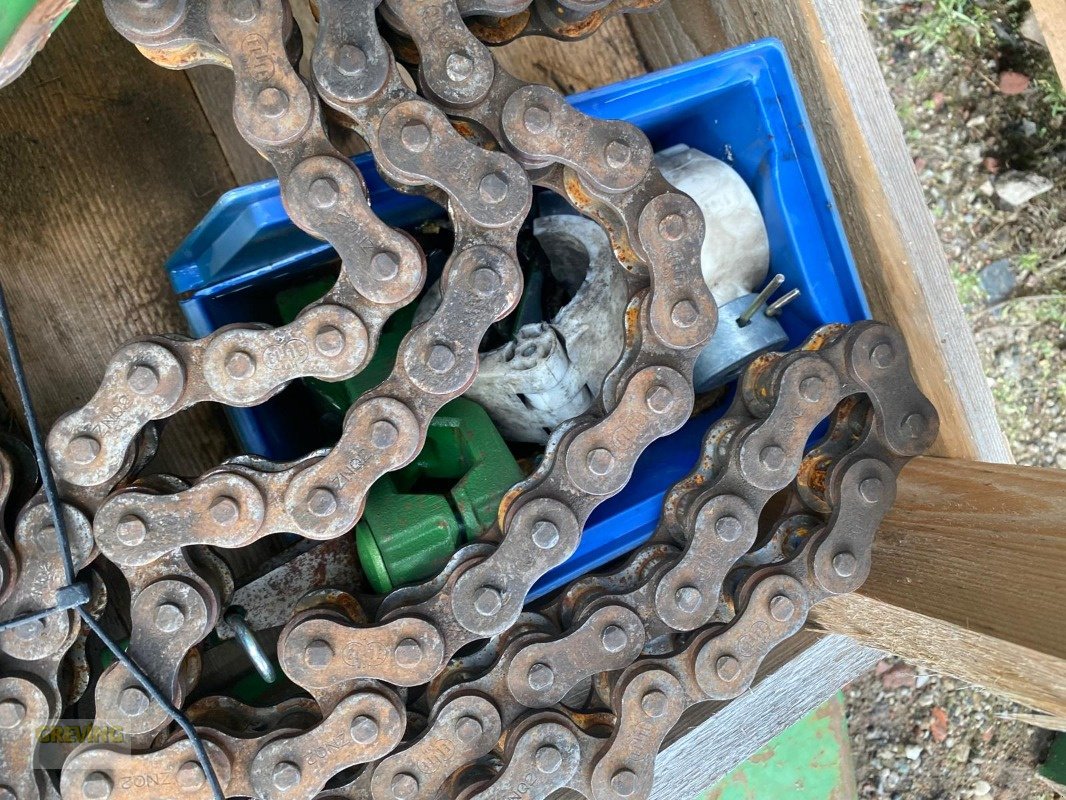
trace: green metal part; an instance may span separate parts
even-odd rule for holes
[[[363,517],[356,529],[357,552],[369,582],[377,592],[385,593],[400,585],[426,579],[437,573],[456,549],[481,534],[494,523],[501,498],[524,475],[485,411],[474,402],[460,397],[445,405],[430,423],[425,446],[412,464],[380,479],[371,487]]]
[[[857,796],[842,694],[838,693],[823,705],[776,736],[758,753],[724,777],[718,784],[700,795],[701,800],[761,800],[765,798],[789,798],[793,800],[852,800]]]
[[[425,445],[411,465],[378,479],[369,491],[363,516],[355,530],[357,552],[368,582],[376,592],[384,594],[401,585],[424,580],[435,575],[459,547],[480,535],[494,523],[502,496],[525,475],[485,411],[475,402],[460,397],[445,405],[429,424]],[[396,314],[385,327],[374,358],[357,377],[337,384],[307,379],[307,383],[331,408],[343,412],[365,391],[380,383],[390,372],[401,340],[409,329],[414,311],[411,305]],[[292,320],[300,309],[322,296],[328,288],[327,282],[318,282],[280,292],[277,301],[284,320]]]
[[[51,34],[67,15],[77,0],[0,0],[0,87],[14,80],[25,70],[33,56],[42,48]]]
[[[1053,788],[1059,792],[1066,790],[1066,733],[1058,733],[1052,741],[1045,759],[1038,769],[1037,774]]]

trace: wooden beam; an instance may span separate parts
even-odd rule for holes
[[[47,427],[60,415],[84,403],[96,391],[106,365],[121,343],[142,335],[187,330],[162,263],[234,179],[185,76],[156,67],[109,27],[100,3],[80,3],[20,79],[0,92],[0,241],[2,275],[37,411]],[[231,443],[217,411],[205,404],[178,417],[164,436],[160,469],[195,475],[227,454]],[[0,388],[12,408],[19,404],[5,360]]]
[[[237,130],[233,115],[234,80],[232,72],[227,68],[213,65],[189,69],[185,74],[195,93],[238,186],[277,177],[272,165],[247,143]]]
[[[858,642],[898,654],[913,664],[978,685],[1009,698],[1025,706],[1059,717],[1066,716],[1066,662],[1059,658],[1003,641],[933,617],[927,617],[857,594],[834,598],[819,605],[812,616],[815,625],[824,630],[846,635]],[[1024,586],[1019,583],[1019,591],[1024,593]]]
[[[1066,630],[1062,583],[1066,568],[1066,471],[987,464],[935,458],[918,458],[901,473],[896,504],[883,523],[874,544],[873,571],[859,594],[835,598],[815,608],[812,618],[822,629],[848,634],[864,644],[888,650],[924,666],[987,687],[1031,707],[1066,717]]]
[[[906,610],[937,618],[974,633],[1028,648],[1062,659],[1066,676],[1066,607],[1063,594],[1066,574],[1066,471],[990,464],[934,458],[918,458],[901,473],[896,504],[883,523],[874,542],[874,569],[862,590],[864,595]]]
[[[1066,472],[924,457],[914,460],[901,475],[897,500],[874,542],[874,570],[860,594],[832,598],[813,609],[812,626],[838,634],[819,640],[808,629],[773,652],[764,665],[753,689],[728,704],[707,704],[688,710],[657,759],[657,778],[651,798],[694,797],[839,688],[873,666],[883,650],[901,654],[911,662],[983,686],[1060,719],[1066,715],[1066,627],[1063,623],[1061,577],[1066,570]]]
[[[1066,4],[1059,0],[1032,0],[1032,7],[1061,80],[1066,85]]]
[[[856,0],[804,0],[786,3],[774,0],[667,0],[666,7],[647,16],[633,16],[630,22],[646,62],[658,69],[693,51],[703,53],[773,35],[784,41],[796,72],[864,286],[875,316],[900,328],[910,345],[918,381],[941,413],[942,422],[936,455],[1009,463],[1013,459],[997,422],[994,406],[968,326],[956,296],[941,247],[916,178],[897,117]]]
[[[525,37],[493,50],[494,55],[502,66],[517,77],[528,82],[545,84],[565,94],[572,94],[619,81],[648,71],[624,18],[616,17],[609,20],[589,38],[574,42],[563,42],[537,37]]]

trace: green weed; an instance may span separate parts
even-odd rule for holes
[[[969,42],[978,47],[986,40],[994,35],[991,27],[992,17],[986,9],[973,0],[933,0],[924,6],[919,19],[914,25],[902,28],[895,32],[897,36],[911,38],[925,50],[929,50],[939,46],[953,48],[960,39]]]
[[[964,307],[973,308],[983,305],[987,299],[987,294],[984,289],[977,274],[973,272],[964,272],[954,267],[952,267],[952,276],[958,298]]]

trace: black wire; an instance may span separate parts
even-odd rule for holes
[[[2,284],[0,282],[0,323],[30,434],[44,492],[52,512],[58,548],[62,557],[67,589],[75,587],[76,574],[70,549],[65,518],[61,510],[59,497],[28,388],[23,364],[15,337]],[[97,622],[84,607],[89,593],[83,592],[77,601],[67,607],[76,607],[84,623],[96,634],[115,657],[179,726],[187,736],[199,761],[216,800],[226,800],[204,745],[198,733],[182,712],[178,710],[143,671]],[[2,625],[0,629],[46,616],[54,611],[66,610],[57,607],[44,611],[30,613]]]
[[[76,584],[72,587],[66,588],[74,591],[65,592],[61,589],[57,593],[57,604],[47,609],[27,613],[9,620],[0,622],[0,631],[14,628],[26,623],[49,616],[54,613],[73,609],[88,602],[90,595],[88,587],[83,584]],[[60,593],[66,596],[60,597]]]
[[[84,607],[79,607],[79,612],[83,620],[97,635],[114,655],[138,681],[147,692],[181,728],[188,738],[199,761],[216,800],[226,800],[200,735],[184,714],[173,705],[154,684],[151,680],[129,656],[100,626]]]
[[[30,435],[43,489],[54,516],[54,528],[59,551],[62,558],[66,584],[73,585],[75,581],[75,570],[69,547],[65,516],[60,511],[58,492],[55,483],[41,435],[39,422],[32,404],[23,365],[10,319],[6,298],[2,285],[0,283],[0,321],[11,364]]]

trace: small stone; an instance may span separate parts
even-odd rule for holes
[[[987,295],[989,304],[999,303],[1009,298],[1016,288],[1017,283],[1010,259],[1000,259],[981,269],[978,276],[981,284]]]
[[[1024,93],[1030,86],[1031,80],[1028,76],[1018,72],[1008,70],[999,74],[999,88],[1002,93],[1006,95],[1016,95]]]
[[[1001,168],[1001,163],[999,159],[990,156],[985,158],[982,163],[985,171],[986,172],[993,175],[998,174]]]
[[[916,673],[913,667],[904,663],[898,663],[885,670],[881,675],[881,681],[883,686],[887,689],[914,688],[916,681]]]
[[[922,756],[923,749],[920,745],[914,744],[905,747],[904,753],[907,759],[912,761],[916,761]]]
[[[947,737],[949,723],[949,719],[946,711],[938,706],[934,706],[931,711],[931,715],[929,727],[931,738],[938,743],[943,743]]]
[[[1034,13],[1031,9],[1026,15],[1019,28],[1019,33],[1025,38],[1034,43],[1046,48],[1047,46],[1045,36]]]
[[[985,780],[978,780],[974,785],[973,789],[975,798],[986,797],[991,795],[992,788],[989,782]]]
[[[995,193],[1001,204],[1008,210],[1017,210],[1033,199],[1052,190],[1055,186],[1052,181],[1040,175],[1011,170],[998,177],[994,184]]]

